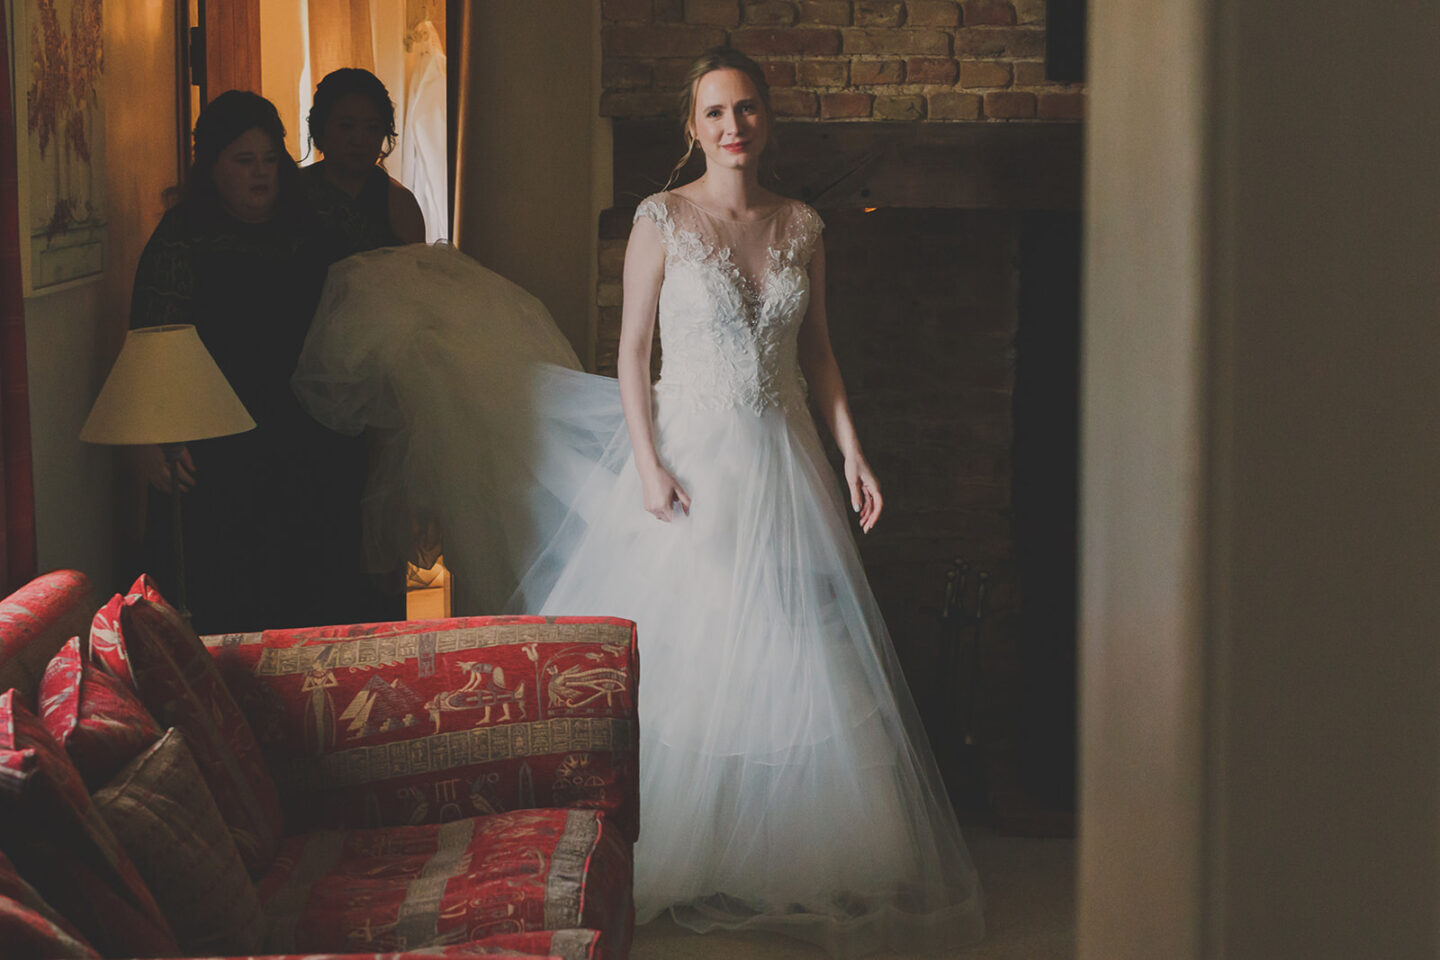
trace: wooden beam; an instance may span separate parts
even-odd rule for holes
[[[1082,133],[1080,123],[967,124],[846,122],[806,123],[781,121],[774,131],[779,191],[825,209],[875,207],[1029,210],[1079,210],[1082,185]],[[616,120],[614,137],[615,205],[629,207],[662,187],[683,146],[675,123],[663,120]],[[686,182],[701,171],[699,161],[693,161],[676,182]]]

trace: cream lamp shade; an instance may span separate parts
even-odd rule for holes
[[[256,426],[200,339],[194,325],[169,325],[131,329],[79,435],[82,441],[101,444],[127,445],[180,443],[245,432]]]

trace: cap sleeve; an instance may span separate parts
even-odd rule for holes
[[[819,245],[824,227],[824,222],[816,210],[807,204],[797,202],[788,227],[789,239],[793,245],[795,260],[802,266],[808,266],[814,252]]]

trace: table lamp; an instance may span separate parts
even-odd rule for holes
[[[116,445],[161,445],[171,477],[172,540],[176,569],[177,610],[188,620],[180,493],[177,472],[179,457],[187,442],[241,433],[256,426],[199,337],[194,325],[168,325],[131,329],[79,435],[82,442]]]

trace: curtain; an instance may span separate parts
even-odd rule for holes
[[[344,67],[356,67],[374,71],[375,65],[372,42],[371,0],[308,0],[308,28],[311,75],[317,81],[333,70]]]
[[[0,584],[7,595],[36,574],[36,548],[25,342],[24,307],[22,294],[18,200],[17,135],[10,80],[9,46],[6,18],[0,15],[0,497],[3,501],[3,513],[0,517]]]

